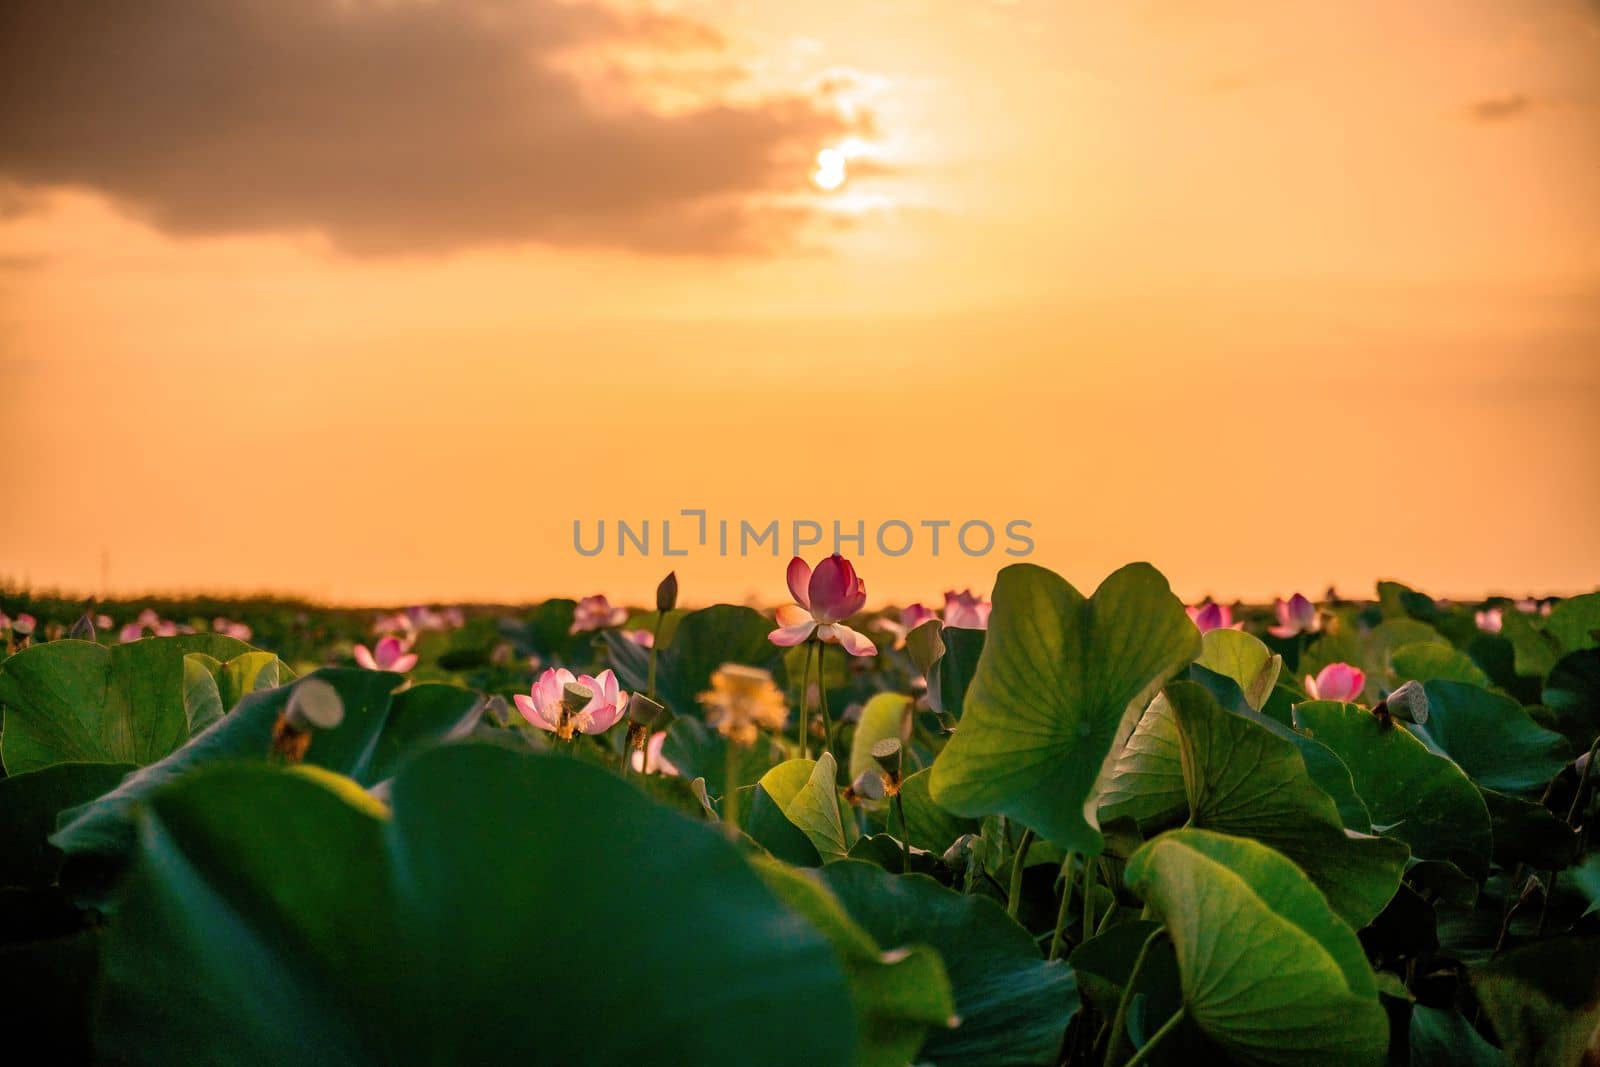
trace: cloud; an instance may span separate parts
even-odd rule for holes
[[[1468,109],[1469,116],[1474,121],[1482,123],[1502,122],[1522,117],[1532,109],[1534,105],[1531,99],[1519,93],[1496,97],[1484,98],[1473,102]]]
[[[317,231],[341,251],[358,254],[439,254],[475,245],[537,242],[670,253],[721,254],[768,250],[797,240],[807,214],[779,201],[803,188],[816,149],[853,127],[821,92],[739,97],[729,93],[727,45],[714,27],[689,18],[553,0],[157,0],[25,0],[0,5],[0,62],[8,87],[0,96],[0,186],[91,188],[172,235]],[[672,107],[650,99],[647,71],[658,68]]]

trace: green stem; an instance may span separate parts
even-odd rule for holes
[[[1104,1067],[1113,1067],[1126,1030],[1127,1016],[1137,982],[1150,951],[1156,941],[1166,933],[1163,926],[1152,932],[1142,945],[1129,975],[1112,1022],[1104,1063]],[[1145,1049],[1153,1046],[1157,1036],[1165,1036],[1165,1026],[1146,1044]]]
[[[664,613],[658,611],[653,631],[652,643],[649,653],[649,659],[647,685],[647,693],[652,700],[656,700],[657,657],[660,640],[660,633],[664,617]]]
[[[1064,947],[1066,919],[1069,913],[1074,877],[1072,866],[1076,855],[1070,851],[1064,858],[1061,868],[1061,900],[1055,927],[1047,959],[1052,961],[1060,957]]]
[[[818,641],[817,646],[817,668],[819,701],[824,730],[823,741],[823,752],[831,752],[831,721],[829,713],[825,671],[825,653],[826,643]]]
[[[1031,828],[1025,828],[1014,854],[1008,892],[1007,913],[1011,918],[1016,919],[1020,908],[1021,886],[1025,860],[1035,834]]]
[[[1098,861],[1096,857],[1086,856],[1083,884],[1084,901],[1083,906],[1082,936],[1085,941],[1095,934],[1093,891],[1097,882],[1098,868]]]
[[[736,773],[738,746],[730,739],[725,739],[725,757],[724,788],[722,803],[722,816],[724,823],[738,829]]]
[[[1122,1067],[1135,1067],[1144,1062],[1152,1051],[1183,1019],[1187,1010],[1182,1006],[1151,1036]]]
[[[798,748],[799,758],[804,759],[808,758],[809,749],[808,742],[808,717],[809,691],[813,657],[811,649],[808,647],[806,655],[801,688],[798,704]]]
[[[894,799],[894,808],[898,819],[902,858],[902,873],[911,873],[909,869],[909,846],[906,828],[906,822],[903,803],[903,798],[897,790]]]

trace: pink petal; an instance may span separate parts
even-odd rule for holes
[[[375,670],[379,669],[370,650],[364,644],[357,644],[354,649],[354,658],[359,666],[368,669]]]
[[[598,734],[607,731],[618,722],[622,716],[622,709],[615,706],[603,706],[589,713],[589,722],[583,727],[582,732],[589,734]]]
[[[810,608],[809,585],[812,575],[811,569],[801,557],[795,556],[787,567],[787,584],[792,596],[800,606]]]
[[[413,668],[418,661],[418,656],[412,652],[398,656],[388,668],[392,671],[403,673],[407,672]]]
[[[776,612],[776,619],[780,626],[787,627],[797,626],[811,620],[811,615],[807,610],[796,604],[787,604],[779,607]]]
[[[848,616],[847,608],[857,592],[857,579],[853,568],[849,562],[836,553],[821,561],[812,573],[809,584],[809,600],[806,605],[811,608],[814,616],[821,621],[836,621]]]
[[[548,731],[553,729],[552,725],[546,721],[540,713],[537,704],[530,696],[522,694],[516,694],[513,699],[518,710],[531,725]]]
[[[839,643],[850,655],[863,657],[877,655],[877,649],[874,643],[863,634],[841,624],[834,624],[833,632]]]
[[[773,644],[783,647],[790,647],[798,645],[809,639],[817,627],[817,623],[813,620],[809,619],[805,622],[795,625],[782,627],[773,631],[769,635],[769,639]]]

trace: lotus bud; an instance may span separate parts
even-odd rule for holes
[[[97,640],[94,615],[87,609],[69,631],[69,638],[85,640],[93,642]]]
[[[497,727],[505,727],[510,721],[510,706],[504,697],[497,693],[488,697],[485,702],[484,709],[485,716]]]
[[[657,611],[664,614],[675,609],[678,598],[678,583],[675,572],[669,573],[658,585],[656,592],[656,607]]]

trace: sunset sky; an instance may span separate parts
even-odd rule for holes
[[[1184,596],[1262,597],[1398,578],[1441,595],[1572,592],[1600,584],[1600,3],[1593,0],[1092,3],[1085,0],[695,0],[650,6],[545,0],[24,1],[0,6],[0,578],[85,592],[270,590],[359,603],[609,594],[639,601],[675,566],[687,601],[785,597],[781,559],[581,557],[572,549],[573,520],[660,519],[704,507],[715,521],[1029,520],[1034,556],[1085,589],[1133,558],[1155,562]],[[894,560],[870,550],[857,561],[874,605],[990,584],[1006,556],[931,555],[924,544]]]

